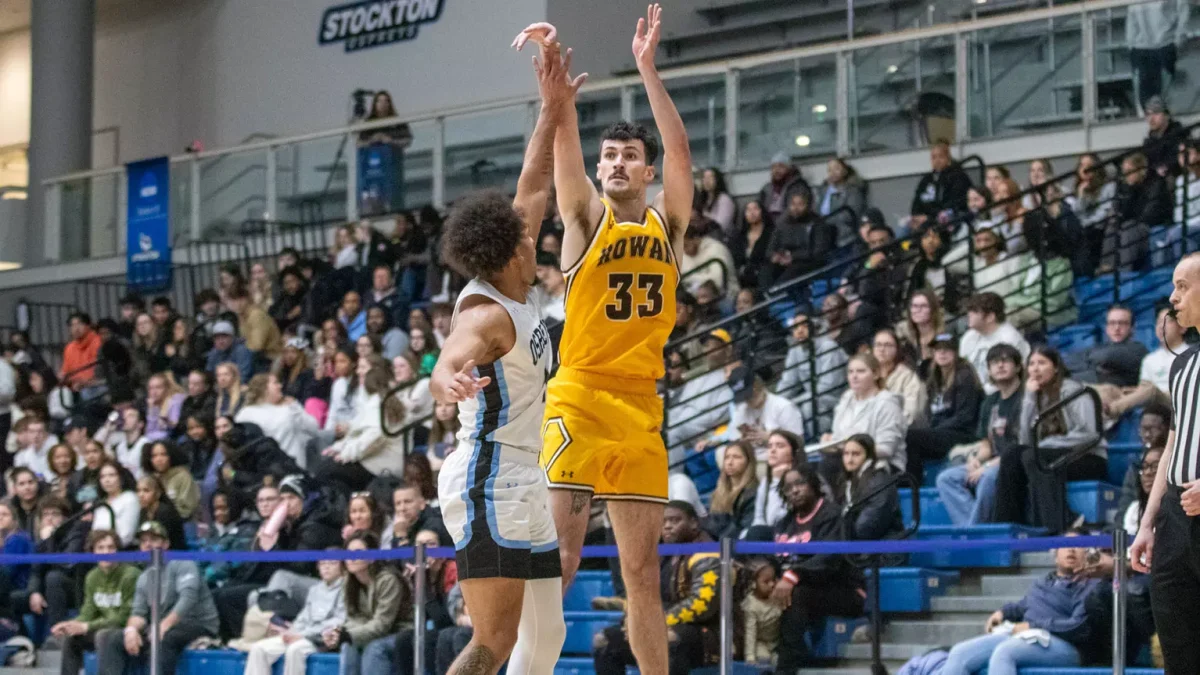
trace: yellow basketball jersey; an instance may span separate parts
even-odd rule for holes
[[[604,217],[582,257],[566,272],[565,325],[560,344],[560,362],[562,366],[587,373],[637,380],[656,380],[664,375],[663,349],[674,326],[679,272],[664,219],[652,208],[647,208],[644,223],[618,222],[607,201],[604,199]]]

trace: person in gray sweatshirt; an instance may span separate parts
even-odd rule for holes
[[[1048,346],[1034,347],[1027,363],[1026,391],[1022,405],[1018,430],[1018,443],[1001,454],[993,522],[1017,523],[1045,527],[1053,533],[1064,532],[1069,524],[1066,509],[1065,484],[1072,481],[1103,480],[1107,473],[1107,448],[1102,432],[1096,425],[1096,413],[1091,396],[1081,396],[1064,407],[1050,412],[1051,407],[1080,390],[1084,385],[1072,379],[1057,350]],[[1035,432],[1045,464],[1049,463],[1075,449],[1090,443],[1096,443],[1086,454],[1054,472],[1044,472],[1039,468],[1033,449]],[[1040,415],[1044,419],[1035,431],[1034,422]],[[1032,510],[1027,512],[1026,503],[1032,504]]]
[[[340,561],[328,560],[318,562],[318,570],[321,581],[309,588],[304,606],[290,626],[278,634],[254,643],[249,650],[244,675],[271,675],[273,664],[282,656],[284,660],[283,675],[305,675],[307,656],[318,651],[318,646],[323,644],[322,636],[324,632],[341,626],[346,620],[346,610],[343,591],[344,585],[343,575],[344,567]]]
[[[165,578],[160,585],[161,629],[160,654],[160,673],[175,673],[178,661],[184,650],[194,639],[205,636],[216,637],[218,629],[218,615],[209,590],[196,564],[190,561],[172,560],[163,565]],[[98,675],[121,675],[131,660],[140,663],[149,657],[150,593],[157,579],[157,571],[148,567],[138,576],[133,603],[132,612],[123,629],[104,629],[97,634]],[[169,547],[168,533],[163,525],[156,521],[147,521],[138,528],[139,547],[142,551],[165,550]]]

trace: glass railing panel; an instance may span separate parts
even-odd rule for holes
[[[259,149],[234,153],[200,160],[200,223],[202,236],[208,238],[240,235],[242,223],[247,220],[263,219],[266,214],[266,192],[267,154],[271,150]]]
[[[692,77],[666,80],[667,88],[687,128],[693,165],[700,167],[723,166],[725,139],[725,73],[717,73]],[[634,120],[650,129],[656,130],[652,110],[643,88],[639,85],[634,88]],[[661,168],[661,154],[658,162]]]
[[[924,146],[937,139],[955,141],[955,53],[953,36],[941,36],[927,39],[860,49],[851,53],[849,80],[849,138],[852,155],[909,149]]]
[[[124,175],[118,172],[98,176],[68,180],[61,183],[60,229],[61,237],[60,260],[73,261],[87,258],[113,256],[118,252],[118,240],[120,236],[120,182]]]
[[[1068,16],[975,31],[968,35],[968,102],[970,135],[974,138],[1009,136],[1079,125],[1083,123],[1082,21],[1078,15]]]
[[[621,120],[621,89],[614,88],[601,91],[580,93],[577,97],[576,105],[582,150],[586,169],[589,176],[594,176],[599,157],[599,151],[604,130],[610,125]]]
[[[794,157],[815,156],[835,153],[837,138],[836,56],[831,54],[812,58],[788,60],[747,69],[740,72],[738,104],[737,132],[739,136],[737,170],[764,168],[769,165],[772,156],[782,151]]]
[[[193,161],[171,161],[169,168],[170,198],[169,196],[170,229],[173,245],[181,247],[191,240],[192,188],[192,181]],[[119,242],[122,251],[124,249],[124,242]]]
[[[521,104],[480,113],[445,118],[445,200],[448,204],[475,189],[498,189],[507,193],[514,193],[520,172],[528,133],[533,129],[530,105]]]
[[[312,223],[346,219],[347,164],[356,158],[357,146],[347,134],[307,140],[274,148],[276,169],[275,176],[276,212],[270,215],[273,220],[292,223]]]

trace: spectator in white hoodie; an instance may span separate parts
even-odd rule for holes
[[[968,330],[963,336],[960,344],[959,355],[968,361],[975,369],[980,381],[985,383],[985,393],[993,393],[997,389],[988,380],[987,352],[996,344],[1009,344],[1019,351],[1024,360],[1030,353],[1030,346],[1021,333],[1006,320],[1005,301],[996,293],[984,292],[971,297],[968,301],[966,307],[968,314]]]
[[[905,441],[907,426],[899,397],[887,390],[879,363],[871,353],[861,353],[851,358],[847,366],[848,389],[842,396],[836,408],[831,433],[823,435],[822,442],[837,442],[840,446],[834,446],[826,450],[822,457],[820,471],[830,485],[835,483],[838,475],[844,471],[841,460],[840,443],[855,434],[863,433],[872,437],[876,445],[876,464],[878,468],[888,467],[893,472],[904,472],[907,463]]]
[[[248,386],[245,406],[236,414],[235,421],[239,423],[249,422],[258,425],[265,435],[275,440],[283,451],[295,460],[302,469],[307,465],[305,448],[307,443],[316,436],[319,429],[316,420],[307,413],[298,401],[284,395],[282,381],[275,375],[260,375],[253,376]]]
[[[271,675],[272,665],[282,656],[284,660],[283,675],[305,675],[307,656],[317,652],[324,632],[341,626],[345,621],[345,608],[343,592],[343,577],[344,567],[340,561],[326,560],[318,562],[317,566],[321,582],[309,587],[302,611],[286,628],[277,634],[254,643],[250,646],[245,669],[245,675]]]
[[[709,234],[709,223],[702,219],[693,219],[687,229],[682,253],[679,257],[680,271],[684,276],[684,284],[693,295],[703,283],[710,280],[714,282],[724,298],[732,299],[739,290],[736,268],[731,253],[725,245]]]
[[[358,413],[351,422],[345,436],[321,453],[328,459],[312,472],[321,478],[338,486],[347,494],[365,489],[376,476],[386,473],[395,476],[404,476],[404,445],[402,437],[390,438],[382,434],[381,409],[384,405],[383,397],[389,387],[390,375],[385,368],[373,367],[362,376],[363,383],[358,402]],[[400,428],[406,413],[401,403],[394,398],[387,401],[388,424],[392,428]]]

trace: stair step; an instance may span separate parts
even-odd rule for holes
[[[62,656],[62,651],[57,649],[55,650],[39,650],[37,654],[37,666],[40,668],[52,668],[57,669],[61,666]]]
[[[931,599],[931,603],[933,612],[971,612],[990,613],[995,611],[1006,603],[1019,601],[1022,596],[955,596],[951,595]]]
[[[58,666],[52,667],[41,666],[40,664],[33,668],[0,667],[0,675],[59,675],[60,669]]]
[[[931,650],[946,645],[940,644],[905,644],[883,643],[881,647],[881,657],[886,660],[899,660],[906,661],[914,657],[922,655]],[[868,643],[848,644],[842,648],[842,654],[845,658],[866,660],[870,658],[872,646]]]
[[[1020,555],[1020,564],[1022,568],[1031,569],[1055,568],[1055,563],[1053,553],[1046,551],[1039,551],[1035,552],[1025,552]]]
[[[978,620],[947,620],[939,618],[935,620],[929,621],[907,620],[899,620],[888,623],[884,632],[885,643],[929,643],[933,642],[956,643],[982,635],[983,623]]]
[[[1044,574],[1022,574],[1018,575],[988,575],[983,577],[981,583],[982,595],[989,596],[1007,595],[1012,596],[1024,596],[1034,584],[1045,576]]]

